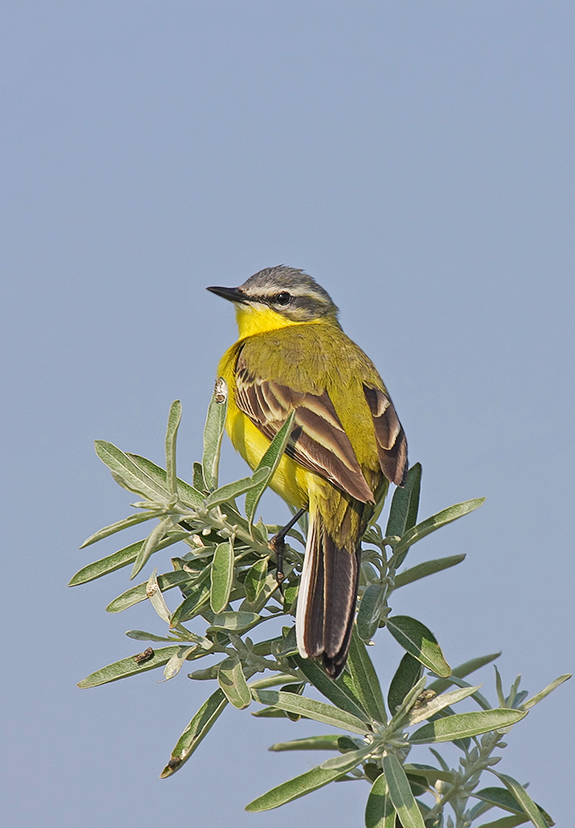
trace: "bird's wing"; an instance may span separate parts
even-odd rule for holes
[[[364,384],[364,393],[372,415],[375,431],[378,454],[381,468],[385,476],[392,482],[399,486],[405,483],[408,468],[407,457],[407,441],[402,427],[390,398],[385,392],[377,388],[369,387]]]
[[[291,438],[286,448],[286,453],[302,466],[326,479],[361,502],[374,502],[374,495],[363,475],[349,439],[346,434],[327,392],[320,394],[299,392],[272,380],[259,378],[249,368],[241,352],[236,367],[236,387],[235,398],[237,406],[268,439],[272,440],[292,410],[296,410]]]

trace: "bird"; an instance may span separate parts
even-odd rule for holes
[[[405,483],[408,465],[406,437],[385,385],[371,360],[343,331],[338,319],[338,309],[325,289],[301,269],[280,265],[258,271],[238,287],[210,286],[207,290],[234,303],[239,337],[219,361],[218,374],[230,389],[225,428],[235,448],[254,470],[291,412],[295,412],[288,444],[270,483],[272,489],[300,514],[308,511],[308,533],[296,608],[296,641],[301,658],[319,659],[329,677],[338,678],[346,664],[356,610],[361,554],[361,539],[391,483],[401,487]]]

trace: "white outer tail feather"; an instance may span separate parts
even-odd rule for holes
[[[297,644],[300,656],[304,658],[308,658],[309,654],[306,649],[304,638],[306,626],[305,620],[310,596],[311,577],[315,569],[315,563],[314,559],[317,549],[315,542],[315,536],[317,529],[317,524],[315,515],[310,513],[309,518],[309,524],[304,561],[298,595],[296,614],[296,636]]]

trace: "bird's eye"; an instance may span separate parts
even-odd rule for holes
[[[292,298],[289,292],[282,291],[274,297],[274,300],[278,305],[285,306],[289,304]]]

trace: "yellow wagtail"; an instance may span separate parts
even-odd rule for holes
[[[271,482],[271,488],[295,508],[309,511],[309,529],[296,613],[297,644],[302,657],[321,658],[328,674],[336,678],[345,666],[355,613],[361,555],[361,538],[374,512],[375,505],[385,494],[389,481],[402,486],[407,470],[407,441],[389,395],[372,361],[342,330],[337,318],[338,310],[325,290],[304,272],[283,265],[259,271],[238,288],[208,287],[212,292],[234,302],[240,338],[222,357],[218,370],[230,389],[226,427],[233,444],[250,466],[254,469],[291,411],[296,410],[291,438]]]

